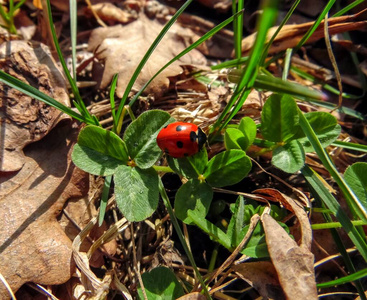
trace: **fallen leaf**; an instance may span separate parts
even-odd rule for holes
[[[21,92],[0,82],[0,171],[16,171],[23,167],[25,159],[22,151],[25,146],[42,138],[65,116],[60,111],[30,97],[25,95]],[[9,74],[31,85],[41,91],[57,100],[65,105],[70,106],[68,94],[65,83],[65,79],[52,58],[48,48],[41,44],[22,41],[9,41],[0,45],[0,68]]]
[[[56,218],[60,213],[65,202],[69,198],[80,197],[88,191],[88,175],[75,167],[71,162],[71,154],[72,146],[76,141],[79,130],[76,126],[72,127],[70,121],[66,121],[55,128],[41,141],[32,144],[25,148],[25,163],[22,169],[16,173],[0,173],[0,223],[0,271],[15,293],[25,282],[31,282],[49,285],[65,283],[74,274],[74,263],[72,259],[72,242],[64,233]],[[7,299],[8,295],[3,284],[0,284],[0,299]]]
[[[198,292],[194,292],[187,294],[177,299],[178,300],[203,300],[207,299],[204,295]]]
[[[270,201],[277,202],[281,203],[284,207],[295,214],[299,221],[302,234],[301,241],[301,246],[311,250],[312,236],[312,231],[309,219],[307,214],[302,205],[297,202],[291,198],[275,189],[267,188],[265,189],[258,189],[252,192]]]
[[[278,300],[285,299],[279,283],[277,274],[272,263],[265,261],[260,261],[256,262],[247,262],[236,265],[234,263],[231,267],[236,273],[239,277],[255,288],[264,299],[276,299]]]
[[[278,223],[269,214],[264,213],[261,218],[264,229],[269,255],[278,275],[279,281],[287,299],[306,299],[310,300],[314,299],[318,299],[314,269],[314,256],[304,245],[298,246],[297,244]]]
[[[232,1],[230,0],[198,0],[198,2],[199,2],[205,6],[213,9],[219,12],[221,12],[223,13],[228,11],[232,6]]]
[[[136,19],[136,16],[135,16],[111,3],[105,2],[101,3],[99,3],[86,7],[84,11],[86,15],[86,16],[90,17],[94,14],[96,14],[101,20],[105,21],[109,24],[121,23],[124,24],[128,23]]]
[[[315,22],[307,22],[307,23],[292,25],[285,25],[279,32],[271,46],[268,52],[270,54],[277,53],[286,49],[295,47],[301,40],[305,34],[314,23]],[[329,34],[332,35],[350,31],[363,29],[367,27],[367,22],[364,15],[365,15],[367,10],[364,10],[359,13],[354,15],[345,16],[329,18],[328,23]],[[254,33],[242,40],[242,51],[243,55],[248,55],[254,44],[256,37],[256,33]],[[324,22],[323,20],[317,29],[307,41],[306,44],[314,42],[324,37]],[[269,29],[268,34],[268,41],[278,28],[277,26]]]
[[[145,15],[141,14],[137,20],[124,26],[120,25],[107,28],[98,28],[93,31],[90,38],[88,50],[94,52],[99,62],[104,64],[103,74],[100,80],[100,88],[104,90],[110,83],[114,74],[118,73],[119,75],[116,92],[118,97],[122,97],[128,83],[133,73],[148,49],[163,27],[159,22],[148,19]],[[190,31],[174,25],[157,47],[147,63],[144,67],[134,86],[133,91],[137,91],[162,67],[175,56],[187,47],[182,41],[181,35],[187,35]],[[188,54],[181,58],[179,62],[175,62],[163,71],[146,89],[146,93],[153,94],[157,97],[161,95],[167,90],[169,83],[168,76],[174,76],[182,72],[180,63],[197,64],[205,64],[207,60],[197,51],[193,50]],[[101,76],[100,68],[96,76]]]

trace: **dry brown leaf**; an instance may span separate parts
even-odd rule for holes
[[[311,249],[312,237],[312,231],[309,219],[306,212],[302,206],[297,202],[291,198],[275,189],[265,188],[267,189],[259,189],[254,191],[253,193],[257,194],[262,197],[270,201],[277,202],[281,203],[287,209],[295,214],[298,219],[301,228],[302,236],[300,245],[308,250]]]
[[[60,284],[66,282],[74,272],[74,264],[72,260],[71,240],[64,233],[56,218],[61,211],[66,200],[73,197],[79,197],[86,193],[88,188],[88,175],[75,167],[71,162],[70,158],[72,147],[76,140],[79,128],[72,128],[69,121],[65,121],[49,133],[43,140],[28,146],[25,150],[25,163],[22,169],[17,173],[1,173],[0,180],[1,187],[0,192],[0,271],[15,292],[24,282],[32,282],[49,285]],[[6,299],[8,294],[0,283],[0,299]]]
[[[0,141],[0,171],[17,171],[24,165],[24,157],[22,149],[27,145],[31,143],[39,140],[43,137],[57,124],[60,119],[65,117],[60,111],[30,97],[25,95],[19,91],[0,83]],[[41,91],[57,100],[65,105],[70,105],[64,78],[53,59],[47,47],[41,44],[36,43],[32,44],[24,41],[11,41],[0,44],[0,68],[9,74],[31,85]]]
[[[198,2],[208,7],[216,10],[219,12],[227,12],[232,6],[232,1],[230,0],[198,0]]]
[[[177,299],[178,300],[203,300],[207,299],[204,295],[198,292],[194,292],[187,294]]]
[[[278,275],[279,281],[287,299],[306,299],[310,300],[314,299],[318,299],[315,279],[314,266],[314,256],[306,247],[297,245],[297,244],[278,223],[269,214],[264,213],[261,219],[264,229],[269,255]]]
[[[242,263],[238,265],[232,265],[231,269],[232,268],[236,273],[239,277],[255,288],[264,299],[275,299],[279,300],[284,299],[284,295],[280,287],[276,272],[272,263],[265,261],[259,261],[257,262],[252,262]]]
[[[151,44],[163,27],[159,22],[148,19],[145,15],[141,14],[136,21],[124,26],[120,25],[107,28],[98,28],[93,31],[89,43],[89,50],[95,53],[100,62],[104,64],[104,68],[102,76],[99,68],[97,76],[101,76],[100,83],[100,88],[106,88],[110,83],[114,74],[118,73],[119,75],[117,86],[117,96],[122,97],[128,82],[136,68]],[[137,91],[165,64],[184,49],[188,46],[183,42],[182,36],[190,36],[190,30],[184,30],[177,25],[170,28],[171,29],[156,49],[143,69],[134,86],[134,90]],[[146,89],[146,93],[154,94],[156,97],[162,95],[168,87],[169,83],[168,76],[174,76],[182,72],[179,63],[198,64],[205,64],[207,60],[197,51],[193,50],[189,54],[184,56],[179,62],[175,62],[161,73]]]
[[[85,12],[87,16],[91,16],[95,13],[98,17],[109,24],[113,24],[120,23],[125,24],[130,22],[135,19],[136,19],[136,16],[134,16],[128,12],[120,8],[113,4],[108,2],[103,2],[105,3],[99,3],[95,4],[90,7],[86,7]]]
[[[270,48],[268,53],[271,54],[279,52],[296,46],[310,27],[315,23],[313,22],[309,22],[302,24],[290,25],[286,25],[281,29]],[[350,31],[363,29],[367,27],[366,15],[366,9],[358,14],[331,18],[328,19],[329,27],[329,34],[332,35]],[[256,32],[242,40],[242,53],[245,55],[249,53],[253,46],[256,38]],[[322,21],[320,25],[306,43],[312,43],[324,37],[324,21]],[[268,41],[273,35],[278,27],[272,27],[268,32]]]
[[[87,195],[82,199],[73,199],[69,200],[64,210],[68,214],[68,218],[64,213],[59,222],[59,223],[64,230],[69,239],[73,240],[91,219],[97,216],[97,211],[93,202],[92,203],[88,200],[91,198]],[[104,254],[113,256],[116,252],[117,246],[116,239],[104,244],[101,251],[96,251],[93,255],[89,261],[90,265],[96,268],[100,267],[105,264],[104,258]],[[92,242],[98,239],[107,229],[105,221],[101,226],[96,225],[92,230],[89,236],[91,240],[85,239],[81,247],[81,251],[87,251],[91,246]],[[70,219],[74,221],[79,227],[79,228],[74,225],[70,220]]]

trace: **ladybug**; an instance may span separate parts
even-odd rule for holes
[[[158,133],[157,140],[158,147],[167,154],[175,158],[179,158],[193,155],[200,151],[203,146],[206,142],[207,138],[204,132],[196,125],[191,123],[180,122],[176,122],[167,125]]]

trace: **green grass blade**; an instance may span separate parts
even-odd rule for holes
[[[177,219],[174,213],[167,194],[163,184],[161,178],[159,178],[159,188],[160,194],[169,214],[171,219],[171,221],[175,229],[186,254],[202,287],[207,298],[208,299],[212,299],[210,295],[202,277],[198,269],[197,268],[193,255],[188,246]]]
[[[338,279],[331,281],[317,284],[317,288],[325,288],[332,287],[343,284],[349,283],[356,280],[361,279],[367,276],[367,269],[363,269],[354,273]]]
[[[48,95],[43,93],[39,90],[23,82],[16,78],[15,78],[1,70],[0,71],[0,81],[16,89],[29,96],[45,103],[51,106],[56,108],[72,117],[73,118],[82,122],[86,122],[85,118],[81,115],[74,111],[70,108],[57,101]]]
[[[177,19],[193,0],[187,0],[182,6],[167,23],[163,28],[147,51],[137,67],[130,80],[127,86],[120,103],[117,113],[116,112],[117,123],[119,123],[122,111],[127,99],[130,92],[134,84],[142,69],[155,49],[168,31]],[[119,133],[120,129],[119,127],[116,132]],[[132,105],[131,103],[128,105]]]
[[[242,13],[243,12],[240,12],[233,16],[232,16],[218,25],[216,26],[205,34],[195,42],[176,56],[162,67],[157,73],[152,76],[150,80],[146,83],[144,85],[129,103],[130,107],[135,102],[144,90],[160,73],[175,61],[179,59],[193,49],[197,47],[201,44],[206,40],[213,36],[213,35],[232,22],[238,15]]]
[[[319,175],[306,165],[301,171],[307,182],[310,186],[313,192],[313,194],[317,196],[333,214],[338,220],[342,225],[343,228],[350,238],[365,260],[367,262],[367,246],[366,242],[357,229],[353,225],[348,216],[344,211],[338,202],[324,185],[321,180]]]
[[[306,33],[294,49],[293,53],[296,53],[304,44],[311,36],[319,26],[322,21],[327,13],[328,13],[334,4],[335,2],[335,0],[329,0],[329,1],[317,19],[314,23]]]
[[[99,226],[101,226],[104,220],[104,218],[108,201],[109,192],[110,190],[112,178],[112,176],[106,176],[102,192],[100,205],[99,210],[98,222]]]
[[[322,92],[294,83],[280,79],[271,75],[258,74],[253,85],[254,88],[269,91],[271,91],[282,94],[285,93],[293,96],[298,99],[307,100],[311,99],[318,100],[324,100],[325,96]],[[233,82],[237,82],[241,76],[241,70],[232,69],[228,75],[228,81]]]
[[[300,110],[299,112],[299,119],[300,125],[305,134],[315,150],[317,154],[323,165],[333,178],[338,185],[343,194],[345,198],[347,203],[351,209],[354,214],[358,215],[360,219],[367,221],[367,212],[366,208],[362,204],[337,170],[325,150],[321,145],[315,133],[306,118]]]
[[[50,0],[47,0],[47,10],[46,8],[47,13],[47,17],[49,21],[51,34],[52,34],[52,37],[55,47],[57,53],[61,64],[65,74],[68,80],[70,85],[76,101],[79,105],[80,109],[80,113],[82,114],[89,124],[93,124],[99,126],[99,123],[95,124],[96,119],[91,116],[80,96],[78,88],[68,69],[59,45],[52,17],[51,9]]]
[[[319,84],[323,87],[322,88],[336,95],[339,95],[339,90],[335,89],[334,87],[318,79],[302,70],[294,66],[291,66],[291,68],[292,72],[293,72],[301,77],[311,81],[314,83]],[[354,95],[348,94],[343,92],[342,96],[344,97],[342,98],[355,99],[359,99],[364,96],[362,95]]]
[[[69,0],[70,12],[70,30],[71,40],[72,60],[72,72],[75,83],[77,79],[76,74],[76,55],[77,35],[77,4],[76,0]]]
[[[244,72],[232,96],[221,115],[211,129],[211,134],[219,130],[219,131],[228,124],[228,123],[240,109],[245,101],[252,87],[257,75],[258,64],[261,58],[263,48],[265,43],[268,30],[274,23],[277,13],[278,1],[274,0],[264,0],[262,3],[263,12],[256,27],[258,27],[257,36]]]
[[[118,78],[119,74],[115,74],[113,77],[110,90],[110,95],[109,93],[110,98],[111,112],[113,120],[113,125],[114,131],[116,134],[117,124],[116,113],[115,98],[115,94],[117,83]]]
[[[273,42],[276,37],[285,24],[286,24],[301,0],[296,0],[286,15],[282,20],[277,29],[269,41],[266,45],[261,58],[260,65],[263,65],[267,56],[269,49]]]
[[[348,11],[352,9],[356,6],[364,2],[366,0],[357,0],[353,2],[348,5],[344,8],[339,11],[332,16],[332,17],[336,17],[341,16],[348,12]]]
[[[243,14],[241,13],[238,17],[234,19],[233,23],[234,39],[235,57],[236,59],[240,59],[242,54],[242,48],[243,28]],[[232,1],[232,14],[235,15],[235,14],[243,11],[244,7],[244,2],[243,0],[239,0],[237,1]]]
[[[367,152],[367,145],[364,145],[355,143],[339,141],[336,141],[331,144],[333,146],[340,147],[346,149],[358,151],[363,152]]]

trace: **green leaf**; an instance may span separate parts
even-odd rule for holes
[[[337,139],[341,132],[341,128],[337,121],[337,119],[329,113],[325,112],[312,112],[304,114],[304,115],[310,124],[321,144],[323,148],[327,147]],[[314,148],[312,146],[310,142],[303,132],[302,128],[299,128],[299,130],[293,138],[298,140],[303,145],[305,152],[314,152]]]
[[[167,160],[169,165],[174,172],[188,178],[198,179],[196,178],[203,173],[206,166],[208,162],[208,157],[206,149],[204,148],[196,154],[192,156],[188,157],[178,158],[177,159],[167,156]]]
[[[156,143],[156,138],[161,128],[174,120],[168,113],[158,110],[151,110],[143,113],[134,121],[129,125],[124,134],[124,139],[130,156],[140,168],[145,169],[149,168],[157,161],[161,154],[161,150]]]
[[[210,160],[205,171],[204,176],[207,182],[212,186],[216,187],[220,187],[232,185],[237,183],[243,179],[250,171],[252,166],[251,161],[244,151],[240,150],[233,149],[219,153]]]
[[[367,207],[367,163],[361,162],[357,162],[359,163],[355,163],[347,168],[344,174],[345,181],[347,182],[358,198],[361,203],[364,207]]]
[[[253,143],[256,137],[257,129],[257,127],[255,122],[252,118],[248,117],[243,117],[245,118],[242,118],[238,127],[239,130],[241,130],[245,137],[246,143],[246,147],[242,150],[246,151]]]
[[[305,162],[305,152],[301,144],[298,140],[293,140],[282,146],[277,148],[273,150],[272,164],[276,167],[288,173],[294,173],[300,170],[304,166]]]
[[[249,241],[246,246],[241,252],[241,253],[254,258],[262,258],[269,257],[269,253],[268,252],[267,247],[264,230],[260,223],[258,223],[255,228]],[[249,228],[249,224],[242,229],[241,235],[242,239],[246,234]]]
[[[192,223],[191,218],[186,214],[190,210],[194,210],[196,214],[204,218],[205,218],[209,210],[213,195],[212,189],[209,185],[205,183],[201,183],[197,180],[191,180],[186,183],[182,185],[179,189],[176,194],[175,201],[175,211],[177,218],[181,220],[188,225]]]
[[[187,214],[192,219],[193,223],[201,229],[206,233],[215,241],[216,241],[225,247],[225,248],[233,250],[230,243],[230,238],[218,227],[209,221],[204,218],[201,217],[201,215],[197,215],[195,211],[191,210],[189,210]]]
[[[233,128],[227,128],[224,137],[225,148],[228,150],[233,149],[241,149],[245,151],[247,144],[246,139],[243,133],[239,129]]]
[[[75,165],[81,169],[91,174],[105,176],[112,175],[119,166],[127,163],[128,159],[127,150],[124,141],[114,133],[97,126],[89,125],[81,131],[78,138],[78,142],[74,147],[72,155],[72,159]]]
[[[184,295],[184,292],[180,284],[171,270],[165,267],[158,267],[148,272],[142,274],[142,278],[147,298],[147,299],[162,300],[174,300]],[[138,287],[138,293],[139,299],[145,299],[143,292],[141,287]]]
[[[136,221],[141,221],[149,217],[154,212],[157,207],[159,198],[158,180],[158,176],[156,172],[153,168],[145,169],[144,170],[137,167],[131,167],[122,165],[117,169],[114,177],[116,202],[119,209],[130,222]]]
[[[240,243],[243,238],[243,236],[241,236],[241,231],[243,227],[244,223],[244,208],[245,208],[243,196],[239,196],[235,204],[233,214],[227,229],[227,234],[231,239],[231,246],[234,248]]]
[[[297,104],[291,97],[287,95],[283,95],[273,94],[265,103],[263,109],[261,117],[262,122],[261,127],[261,132],[264,138],[270,141],[277,142],[282,142],[289,141],[298,130],[299,118]]]

